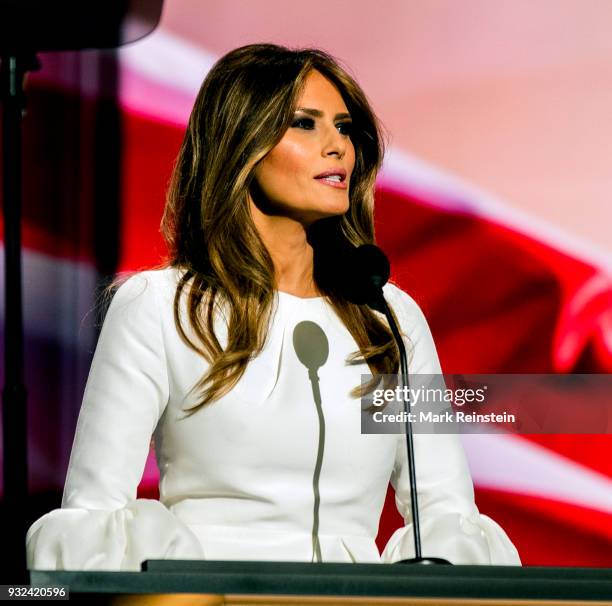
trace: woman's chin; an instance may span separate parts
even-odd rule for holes
[[[321,219],[329,218],[330,217],[344,215],[348,210],[348,206],[344,207],[339,207],[329,208],[324,211],[321,211],[317,213],[313,213],[311,216],[312,220],[311,222]]]
[[[346,200],[341,202],[337,202],[321,205],[320,211],[326,216],[329,216],[345,214],[348,210],[350,205],[348,200]]]
[[[309,212],[305,212],[296,217],[305,227],[309,227],[313,223],[319,220],[331,217],[345,214],[348,209],[348,205],[341,207],[331,207],[324,209],[313,210]]]

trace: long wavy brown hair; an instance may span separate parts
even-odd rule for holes
[[[383,158],[384,145],[381,127],[361,88],[337,60],[324,51],[310,48],[293,49],[271,44],[252,44],[235,49],[217,61],[206,77],[197,96],[172,175],[161,229],[170,251],[167,265],[182,270],[174,300],[175,323],[182,339],[209,362],[209,369],[195,387],[200,401],[190,409],[196,410],[229,392],[241,378],[250,359],[259,354],[264,346],[273,307],[276,283],[273,261],[253,222],[247,195],[254,184],[254,167],[279,141],[292,122],[296,105],[308,72],[316,69],[337,87],[352,117],[353,126],[351,135],[356,157],[350,184],[350,208],[334,222],[335,237],[355,246],[374,242],[373,208],[375,179]],[[348,303],[320,270],[331,258],[324,248],[313,245],[315,256],[315,284],[355,339],[359,350],[349,356],[348,363],[367,362],[372,374],[396,374],[398,367],[398,352],[384,317],[363,306]],[[223,348],[215,332],[215,318],[221,312],[227,324],[227,345]],[[182,296],[186,297],[186,310],[192,338],[188,336],[181,318]],[[351,393],[354,398],[363,393],[362,386],[356,386]]]

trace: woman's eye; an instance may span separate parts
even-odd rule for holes
[[[292,124],[292,127],[302,128],[308,130],[310,130],[314,128],[314,120],[313,120],[309,118],[300,118],[295,120]]]
[[[341,134],[347,135],[351,135],[353,131],[353,126],[352,122],[341,122],[343,123],[338,123],[337,126],[338,127]]]

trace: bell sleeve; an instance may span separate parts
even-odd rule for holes
[[[168,377],[154,272],[142,272],[131,277],[118,288],[107,312],[89,373],[70,458],[61,507],[46,514],[33,523],[26,534],[27,564],[29,569],[48,570],[139,570],[142,560],[168,558],[197,559],[203,557],[201,545],[190,529],[158,500],[136,498],[137,487],[142,476],[152,435],[169,399]]]
[[[491,518],[478,512],[474,499],[474,491],[467,461],[459,436],[455,434],[434,434],[414,433],[414,444],[422,551],[423,557],[441,557],[455,564],[478,564],[521,565],[518,552],[504,530]],[[406,293],[390,284],[390,298],[404,334],[410,336],[406,346],[409,352],[414,351],[409,366],[409,375],[442,373],[433,338],[425,317],[417,303]],[[408,470],[406,437],[404,433],[398,435],[396,457],[391,479],[397,508],[406,524],[395,531],[389,539],[381,555],[382,563],[392,563],[415,556]]]

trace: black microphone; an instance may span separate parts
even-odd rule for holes
[[[387,320],[399,350],[402,383],[409,394],[409,376],[405,346],[397,325],[383,294],[383,287],[390,277],[390,265],[387,257],[380,248],[372,244],[366,244],[346,250],[343,260],[345,266],[339,274],[339,278],[345,298],[355,304],[361,305],[366,304],[371,308],[384,314]],[[413,529],[415,557],[396,562],[400,564],[451,564],[446,559],[422,557],[415,462],[413,435],[406,398],[403,398],[406,434]]]
[[[384,297],[382,288],[388,281],[390,274],[390,267],[388,259],[382,250],[373,244],[365,244],[358,247],[353,247],[345,254],[343,271],[341,271],[339,277],[342,284],[343,293],[346,299],[353,303],[361,305],[366,304],[377,311],[385,313]]]

